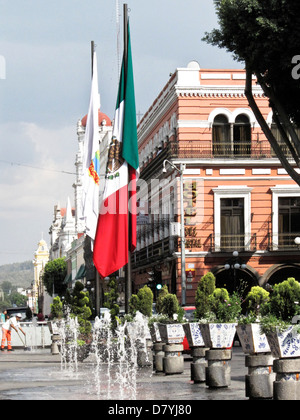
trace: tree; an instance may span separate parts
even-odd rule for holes
[[[117,303],[119,296],[118,291],[118,287],[117,282],[115,277],[111,277],[109,281],[108,286],[109,291],[105,293],[105,301],[104,306],[110,309],[112,328],[114,330],[117,328],[118,322],[117,318],[119,314],[119,310],[120,310],[119,306]]]
[[[79,325],[80,333],[84,336],[88,336],[90,333],[92,328],[91,323],[88,319],[91,317],[92,313],[90,306],[89,292],[83,290],[84,286],[79,280],[75,284],[74,288],[71,293],[67,294],[66,299],[68,305],[69,305],[71,312],[71,316],[77,317]]]
[[[204,318],[206,314],[210,311],[210,297],[215,290],[216,286],[215,287],[216,281],[215,277],[210,271],[201,278],[198,284],[196,292],[195,304],[196,308],[196,317],[199,319]]]
[[[130,299],[129,305],[130,309],[130,313],[134,314],[138,311],[142,313],[144,315],[150,317],[152,313],[153,295],[153,293],[151,289],[146,285],[138,291],[137,295],[133,294]]]
[[[64,280],[67,274],[67,266],[65,258],[60,258],[50,261],[46,264],[43,275],[43,279],[44,285],[49,295],[53,296],[53,293],[62,296],[65,294],[67,287],[66,283],[64,285]]]
[[[204,38],[207,42],[232,52],[237,60],[245,63],[246,71],[246,77],[245,94],[256,118],[282,165],[290,176],[300,185],[300,176],[294,168],[295,164],[300,168],[300,141],[299,130],[295,129],[300,126],[300,71],[300,67],[296,65],[300,60],[299,52],[300,38],[300,7],[299,0],[215,0],[220,29],[215,29]],[[276,139],[257,105],[252,92],[252,75],[255,75],[264,93],[269,99],[270,106],[273,111],[273,117],[281,136],[280,140]],[[282,149],[282,140],[285,144],[294,161],[293,165]]]

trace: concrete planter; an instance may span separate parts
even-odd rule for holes
[[[163,369],[165,374],[168,375],[176,374],[180,374],[184,372],[184,357],[182,356],[183,346],[182,344],[168,344],[163,347],[165,355],[163,359]]]
[[[205,347],[212,349],[231,349],[233,344],[234,337],[236,332],[236,323],[213,323],[209,324],[200,324],[200,328],[202,336],[204,341]]]
[[[166,324],[158,323],[159,331],[162,342],[169,344],[180,344],[182,343],[185,336],[185,333],[182,324]]]
[[[152,324],[150,328],[150,332],[153,343],[158,343],[162,342],[159,330],[158,323],[156,322]]]
[[[236,330],[243,350],[245,354],[250,354],[269,353],[271,352],[267,338],[265,334],[261,334],[260,329],[260,324],[252,323],[254,324],[237,325]]]
[[[295,327],[291,326],[284,331],[279,333],[279,330],[272,332],[266,334],[267,338],[272,354],[274,358],[293,358],[300,357],[300,334],[297,334]]]
[[[191,350],[191,354],[193,358],[193,362],[191,364],[191,380],[195,383],[200,383],[205,382],[206,377],[205,372],[207,365],[205,358],[206,349],[204,343],[199,324],[197,323],[187,323],[183,325],[183,326],[188,343]]]
[[[194,347],[203,347],[205,346],[203,338],[201,332],[200,327],[198,323],[185,323],[187,324],[183,324],[184,331],[189,345],[191,348]]]

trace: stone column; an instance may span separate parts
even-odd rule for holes
[[[300,373],[300,358],[282,358],[280,359],[274,360],[274,366],[273,368],[276,373],[276,379],[274,383],[274,400],[300,400],[300,383],[299,379]]]
[[[59,334],[52,334],[51,338],[52,340],[51,349],[51,353],[52,355],[56,355],[59,354],[58,342],[62,339],[61,338]]]
[[[154,354],[153,358],[154,366],[153,366],[155,371],[158,373],[163,372],[163,358],[165,357],[165,353],[163,350],[164,345],[165,347],[165,343],[159,342],[158,342],[154,344],[153,348]]]
[[[191,364],[191,380],[195,383],[200,383],[205,382],[206,378],[205,369],[206,371],[207,363],[205,358],[205,354],[208,349],[204,347],[192,347],[191,349],[193,360]]]
[[[246,396],[250,399],[273,399],[273,383],[275,379],[275,375],[273,372],[273,361],[274,359],[271,354],[256,354],[254,355],[247,355],[245,359],[245,366],[248,367],[248,373],[245,377],[246,383]]]
[[[232,350],[226,349],[213,349],[206,351],[205,357],[209,365],[206,368],[206,385],[211,388],[216,388],[229,387],[231,384],[231,370],[230,361],[232,357]]]
[[[163,363],[164,371],[166,375],[173,374],[180,374],[184,372],[184,358],[182,354],[183,350],[184,349],[182,344],[167,344],[163,347],[164,353],[165,351],[165,356],[163,359]]]
[[[136,341],[137,345],[137,362],[139,367],[145,367],[152,366],[153,364],[152,343],[152,341],[147,339],[147,340],[141,339],[143,340],[138,340]]]

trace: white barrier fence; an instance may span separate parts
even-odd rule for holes
[[[45,348],[50,347],[52,342],[51,335],[47,322],[20,322],[20,326],[26,334],[26,346],[33,348]],[[20,330],[18,335],[16,331],[12,329],[12,348],[24,347],[25,339],[23,334]],[[2,327],[3,323],[0,323],[0,338],[2,341]],[[5,347],[7,346],[7,342],[5,342]]]

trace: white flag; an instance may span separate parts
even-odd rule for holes
[[[93,57],[93,71],[91,92],[89,108],[86,125],[83,155],[83,184],[81,217],[84,221],[86,229],[86,233],[93,241],[95,238],[99,209],[99,203],[100,161],[99,140],[98,111],[100,107],[98,84],[97,59],[95,51]]]

